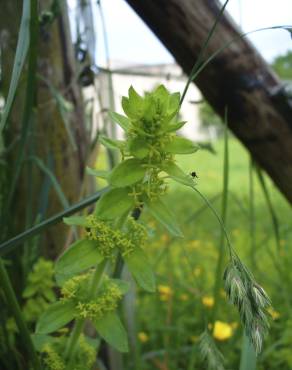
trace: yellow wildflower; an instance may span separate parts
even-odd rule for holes
[[[280,316],[280,313],[275,310],[271,307],[270,306],[267,310],[270,315],[271,316],[273,320],[277,320]]]
[[[165,243],[169,241],[169,237],[168,234],[162,234],[160,240],[161,238],[161,242]]]
[[[186,294],[184,293],[180,295],[180,300],[183,301],[187,301],[189,298],[190,297]]]
[[[168,301],[171,297],[173,295],[173,291],[172,291],[171,287],[170,287],[166,285],[159,285],[158,288],[158,292],[160,293],[160,297],[161,301]]]
[[[201,241],[199,240],[193,240],[188,243],[190,244],[188,244],[191,249],[198,249],[200,247],[201,243]]]
[[[220,321],[215,321],[213,332],[213,337],[216,339],[220,341],[224,341],[230,338],[233,334],[232,324],[231,326],[230,324]]]
[[[138,335],[138,339],[141,341],[139,342],[145,343],[149,341],[149,336],[144,332],[139,332]]]
[[[200,276],[200,275],[202,271],[203,270],[199,267],[196,267],[193,272],[194,276],[196,277]]]
[[[204,296],[202,299],[202,301],[203,305],[207,307],[208,308],[212,308],[214,305],[214,298],[211,296]]]

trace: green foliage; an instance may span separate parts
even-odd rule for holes
[[[23,3],[23,7],[20,27],[19,34],[13,68],[11,81],[7,98],[3,113],[2,114],[0,124],[0,134],[1,134],[5,126],[10,113],[17,90],[22,70],[25,63],[26,58],[28,51],[30,36],[30,25],[31,7],[30,3]]]
[[[43,370],[65,370],[66,366],[66,363],[63,358],[63,355],[68,337],[64,335],[57,337],[49,337],[44,341],[38,344],[37,348],[39,352],[41,352],[42,356]],[[73,370],[86,370],[91,369],[95,362],[96,356],[96,348],[99,343],[91,339],[81,334],[77,344],[76,349],[74,360],[74,365],[70,368]]]
[[[53,332],[61,328],[68,323],[73,320],[75,311],[74,310],[74,306],[72,302],[64,302],[60,301],[53,304],[43,313],[39,319],[36,329],[36,334],[48,334]]]
[[[103,258],[102,254],[100,252],[96,246],[96,242],[93,240],[84,239],[77,241],[69,248],[63,253],[57,261],[55,267],[56,278],[59,283],[69,278],[102,262]]]
[[[151,266],[148,261],[147,256],[141,248],[136,248],[133,252],[125,256],[124,258],[129,270],[133,276],[139,286],[140,286],[145,290],[150,292],[154,292],[156,288],[155,283],[155,278]]]
[[[97,331],[103,339],[119,351],[122,352],[128,352],[128,346],[127,333],[122,324],[117,314],[113,313],[109,313],[105,315],[100,319],[94,319],[94,325]]]
[[[222,354],[217,348],[213,338],[210,335],[206,330],[202,335],[201,335],[199,344],[200,348],[200,351],[203,361],[207,363],[207,368],[210,370],[224,370],[224,366],[223,364],[224,358]]]
[[[33,270],[29,273],[23,295],[24,300],[23,313],[25,318],[28,323],[33,324],[36,322],[42,312],[48,308],[56,299],[56,296],[54,290],[55,284],[53,279],[54,273],[53,262],[40,258],[33,267]]]
[[[130,195],[130,188],[124,188],[110,189],[100,200],[97,204],[95,210],[95,215],[102,219],[107,220],[112,220],[116,219],[120,217],[126,213],[129,213],[131,209],[135,206],[135,199]]]
[[[122,101],[123,108],[128,118],[112,112],[110,117],[125,129],[126,141],[120,141],[100,136],[100,142],[108,148],[120,150],[123,160],[108,173],[88,169],[91,175],[106,178],[111,188],[101,196],[93,215],[68,217],[63,220],[68,226],[79,226],[85,228],[84,237],[71,245],[56,262],[55,271],[57,280],[61,287],[62,298],[46,310],[41,317],[36,328],[38,334],[47,334],[58,330],[74,319],[76,324],[67,346],[64,357],[71,364],[79,336],[85,319],[90,320],[100,336],[121,352],[128,351],[127,335],[116,312],[120,300],[127,290],[127,286],[118,280],[114,280],[104,277],[104,267],[115,262],[118,255],[123,259],[134,279],[141,288],[150,292],[155,292],[155,276],[146,254],[143,249],[148,238],[147,232],[144,226],[128,216],[135,208],[141,210],[144,204],[151,214],[172,233],[177,236],[183,236],[167,206],[163,203],[162,198],[167,189],[166,181],[169,177],[182,184],[193,187],[194,183],[192,177],[184,173],[175,163],[175,154],[189,154],[197,151],[198,147],[189,140],[177,136],[175,130],[185,124],[176,121],[179,107],[180,97],[179,93],[171,94],[162,86],[141,98],[131,86],[128,98],[124,97]],[[51,362],[62,368],[63,356],[58,353],[47,351],[47,355]],[[165,173],[170,176],[165,178]]]
[[[292,80],[292,52],[288,51],[285,55],[283,55],[276,57],[272,64],[272,67],[282,80],[286,80],[288,81]]]
[[[175,236],[182,237],[183,237],[183,235],[180,229],[175,220],[174,216],[169,210],[166,205],[163,201],[159,199],[151,201],[150,199],[146,198],[145,199],[145,204],[150,214],[164,226],[168,229],[169,232]]]

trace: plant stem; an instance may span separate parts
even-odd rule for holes
[[[80,336],[83,330],[85,319],[78,319],[75,321],[75,325],[68,341],[67,346],[65,352],[65,357],[68,361],[67,366],[66,364],[66,369],[69,370],[74,359],[75,350]],[[92,282],[88,294],[89,299],[93,297],[102,280],[102,276],[105,270],[107,262],[105,259],[103,262],[96,267],[94,274],[92,278]]]
[[[0,276],[1,286],[4,292],[8,305],[9,305],[20,333],[20,335],[28,353],[32,366],[36,370],[41,370],[41,366],[31,338],[30,334],[26,325],[19,305],[12,286],[7,272],[2,259],[0,257]]]
[[[74,357],[73,355],[79,338],[83,330],[85,319],[79,319],[75,321],[75,324],[71,334],[68,340],[67,346],[65,352],[65,358],[68,359],[68,363],[66,368],[70,368],[69,367]]]
[[[223,192],[222,201],[221,216],[222,222],[225,226],[226,222],[227,215],[228,193],[229,171],[229,162],[228,141],[227,118],[227,109],[225,112],[225,119],[224,142],[224,159],[223,182]],[[221,227],[220,241],[219,246],[219,254],[218,259],[215,276],[214,294],[214,304],[212,312],[212,324],[215,321],[220,298],[219,294],[222,277],[223,264],[224,260],[224,246],[225,238],[224,231]]]
[[[209,201],[197,188],[193,187],[191,188],[196,191],[201,198],[202,198],[214,215],[218,221],[224,234],[225,238],[226,239],[230,258],[231,258],[235,255],[237,255],[231,244],[227,231],[221,218],[215,209],[211,204]]]
[[[249,214],[250,226],[250,250],[251,264],[254,270],[256,269],[256,261],[255,256],[256,250],[255,235],[255,220],[254,197],[254,191],[253,170],[253,163],[252,158],[250,158],[249,169],[249,210],[250,216]]]

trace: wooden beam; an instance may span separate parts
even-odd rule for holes
[[[291,203],[292,201],[292,100],[288,97],[279,80],[259,53],[246,38],[237,41],[215,58],[211,64],[199,75],[195,82],[199,89],[215,110],[222,118],[225,110],[228,106],[229,118],[229,127],[250,152],[255,161],[266,171],[279,189]],[[216,0],[126,0],[157,36],[172,54],[185,73],[189,74],[199,54],[207,35],[220,11],[221,4]],[[240,31],[229,16],[225,15],[220,22],[204,56],[204,61],[226,43],[239,36]]]

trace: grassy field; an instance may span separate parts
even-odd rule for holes
[[[156,294],[147,294],[137,291],[137,303],[133,309],[133,297],[128,297],[125,306],[125,315],[132,338],[132,352],[137,354],[128,358],[128,368],[137,369],[191,370],[204,368],[199,357],[198,339],[204,328],[211,323],[214,304],[214,289],[220,234],[220,228],[216,219],[195,192],[173,182],[168,197],[169,203],[185,235],[184,239],[172,239],[163,228],[148,218],[147,213],[141,218],[153,232],[147,251],[157,273],[158,290]],[[279,220],[280,238],[279,248],[277,248],[270,214],[260,186],[254,173],[254,221],[251,225],[249,193],[249,156],[239,142],[231,138],[229,142],[230,148],[230,178],[227,225],[233,246],[251,270],[260,284],[267,290],[273,301],[273,308],[271,312],[271,332],[265,343],[263,352],[258,359],[257,369],[292,369],[292,355],[289,349],[292,345],[291,326],[291,275],[289,261],[292,256],[289,246],[292,238],[292,224],[291,209],[270,181],[266,179],[270,195]],[[199,190],[206,196],[220,213],[222,185],[223,161],[223,142],[219,141],[215,144],[216,156],[206,151],[200,151],[191,156],[179,157],[179,165],[187,172],[196,171],[198,175],[197,184]],[[239,369],[242,343],[242,331],[237,311],[226,301],[224,292],[221,288],[213,332],[216,343],[226,358],[226,369]],[[135,309],[138,315],[138,321],[133,320]],[[254,232],[253,242],[251,238],[251,227]]]

